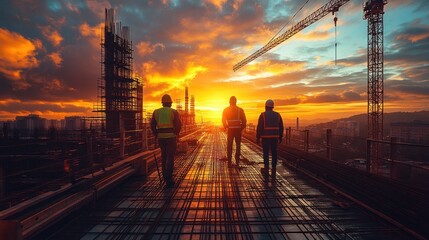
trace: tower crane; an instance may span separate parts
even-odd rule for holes
[[[387,4],[387,0],[368,0],[364,5],[364,19],[368,19],[368,47],[367,51],[368,57],[368,71],[367,75],[368,81],[367,89],[368,95],[368,106],[367,110],[368,116],[368,134],[369,144],[368,144],[370,155],[367,160],[370,161],[370,171],[377,174],[382,164],[381,153],[381,148],[378,142],[383,139],[383,107],[384,105],[383,94],[383,23],[384,5]],[[233,66],[233,71],[236,71],[272,49],[330,13],[334,13],[338,11],[340,7],[351,0],[330,0],[330,1],[293,26],[288,30],[279,36],[273,39],[261,48]]]

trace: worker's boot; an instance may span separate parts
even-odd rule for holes
[[[262,169],[260,170],[262,175],[264,178],[268,176],[269,174],[269,169],[265,167],[264,168],[260,168]]]
[[[174,181],[173,179],[165,179],[166,186],[167,188],[171,188],[174,187],[175,182]]]
[[[274,166],[271,170],[271,180],[272,184],[274,184],[276,179],[276,167]]]

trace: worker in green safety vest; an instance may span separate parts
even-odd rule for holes
[[[162,162],[162,173],[167,187],[171,187],[174,186],[173,172],[174,164],[174,157],[176,150],[177,145],[177,141],[181,128],[181,121],[178,112],[174,109],[171,108],[172,102],[170,95],[166,94],[162,96],[162,108],[156,109],[153,113],[151,121],[151,129],[154,135],[158,139],[158,143],[161,150]]]

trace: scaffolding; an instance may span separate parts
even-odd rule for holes
[[[104,34],[101,39],[101,76],[98,82],[98,92],[97,90],[98,102],[94,111],[102,113],[105,124],[105,130],[107,134],[116,135],[121,129],[122,125],[125,131],[141,129],[142,125],[143,112],[143,87],[139,78],[133,75],[132,41],[130,39],[130,29],[126,26],[122,26],[114,21],[114,9],[105,9],[105,19]]]

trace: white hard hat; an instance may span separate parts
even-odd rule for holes
[[[266,107],[269,107],[274,108],[274,104],[273,100],[269,99],[268,99],[265,104]]]

